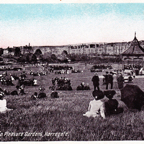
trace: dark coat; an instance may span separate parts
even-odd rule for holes
[[[108,83],[109,81],[109,75],[107,73],[105,76],[105,83]]]
[[[108,76],[108,83],[112,83],[113,81],[113,77],[110,73]]]
[[[99,85],[99,77],[97,76],[93,76],[92,80],[94,85]]]
[[[111,99],[106,102],[105,103],[106,115],[109,115],[114,114],[118,107],[118,101],[115,99]]]
[[[122,89],[123,87],[124,77],[123,76],[119,76],[117,79],[119,89]]]
[[[40,94],[39,92],[38,98],[45,98],[46,96],[47,95],[43,92],[41,92]]]

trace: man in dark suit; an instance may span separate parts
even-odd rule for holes
[[[105,79],[106,89],[108,89],[109,80],[109,76],[108,72],[106,72]]]
[[[94,92],[96,89],[97,87],[97,90],[100,90],[99,85],[99,78],[97,73],[96,72],[92,79],[93,84],[94,88]]]
[[[113,74],[114,73],[110,72],[109,77],[109,82],[111,86],[111,89],[113,89]]]

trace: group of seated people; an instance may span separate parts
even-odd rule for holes
[[[136,64],[130,65],[132,64],[128,64],[126,65],[125,63],[124,68],[125,69],[131,69],[129,70],[135,69],[139,69],[139,71],[142,67],[142,65],[140,64]]]
[[[88,110],[84,115],[83,113],[83,116],[90,117],[96,117],[100,116],[104,119],[108,116],[112,115],[113,114],[118,114],[123,112],[123,108],[118,107],[118,101],[115,99],[113,99],[113,96],[117,93],[113,90],[108,90],[103,92],[101,91],[96,90],[92,92],[94,99],[95,100],[90,101],[89,105]],[[102,100],[104,97],[105,96],[109,99],[105,102],[102,101]]]
[[[77,90],[90,90],[89,84],[87,82],[86,85],[83,81],[81,84],[77,86]]]
[[[58,78],[57,76],[54,80],[52,77],[52,86],[50,87],[53,91],[55,89],[58,90],[72,90],[70,79],[64,77]]]
[[[14,90],[10,91],[9,90],[0,88],[0,94],[1,92],[4,93],[6,95],[25,95],[26,93],[24,91],[24,87],[26,86],[22,85],[19,86],[17,85]]]
[[[107,68],[111,69],[112,67],[110,65],[98,64],[93,66],[92,65],[92,69],[107,69]]]
[[[29,74],[34,76],[38,76],[47,75],[47,72],[45,71],[41,71],[33,72],[31,69]]]
[[[52,65],[54,66],[49,66],[50,69],[55,70],[67,70],[74,69],[70,66],[64,66]]]

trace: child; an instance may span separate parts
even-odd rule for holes
[[[11,111],[12,109],[7,108],[6,104],[7,105],[6,99],[2,99],[4,98],[4,93],[1,92],[0,95],[0,113],[6,113],[6,111]]]
[[[101,101],[102,97],[98,95],[95,96],[93,92],[93,94],[94,100],[90,101],[89,105],[88,110],[84,115],[83,113],[83,116],[90,117],[97,117],[101,115],[102,118],[105,119],[105,111],[104,102]]]

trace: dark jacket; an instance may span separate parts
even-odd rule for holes
[[[109,75],[107,73],[105,76],[104,74],[105,80],[105,82],[108,83],[109,81]]]
[[[99,77],[97,76],[93,76],[92,80],[94,85],[99,85]]]
[[[113,77],[110,73],[108,76],[108,82],[111,83],[113,82]]]

